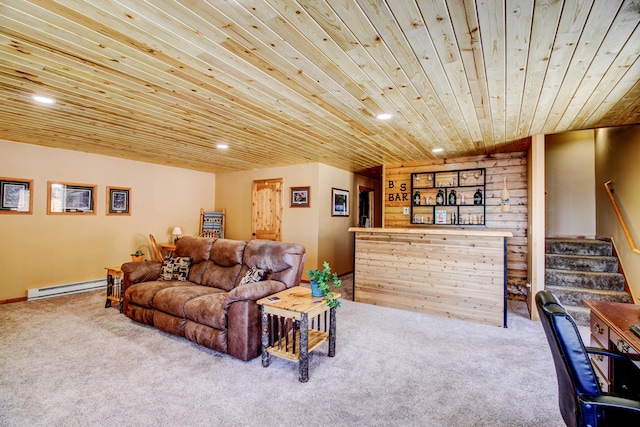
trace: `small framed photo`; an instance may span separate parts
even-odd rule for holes
[[[332,188],[332,216],[349,216],[349,191],[335,188]]]
[[[33,180],[0,177],[0,214],[31,214],[33,202],[32,198],[33,184]]]
[[[435,224],[446,224],[447,222],[447,211],[445,210],[435,210]]]
[[[290,187],[290,207],[310,207],[310,187]]]
[[[95,215],[96,193],[96,186],[92,185],[56,182],[48,181],[48,191],[47,214],[68,214]]]
[[[106,215],[130,215],[131,204],[130,203],[131,188],[113,187],[107,187],[107,196],[106,207],[107,205]]]

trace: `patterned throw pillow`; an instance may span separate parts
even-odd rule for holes
[[[159,280],[170,280],[187,281],[188,276],[192,260],[191,257],[177,257],[173,258],[166,258],[163,262],[160,275]]]
[[[264,275],[265,271],[261,269],[254,268],[250,268],[245,274],[241,280],[238,286],[246,285],[247,284],[256,282],[261,281]]]

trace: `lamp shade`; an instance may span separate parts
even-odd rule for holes
[[[177,226],[175,227],[174,227],[172,231],[172,235],[182,235],[183,233],[181,227]]]

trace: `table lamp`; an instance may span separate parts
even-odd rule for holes
[[[177,226],[173,228],[172,233],[174,245],[176,243],[182,235],[183,233],[181,227]]]

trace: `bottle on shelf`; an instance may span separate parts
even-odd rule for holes
[[[509,212],[511,211],[510,206],[510,194],[507,188],[506,177],[503,177],[504,186],[501,195],[501,211],[504,212]]]
[[[443,190],[439,190],[436,197],[436,204],[439,205],[443,205],[444,203],[444,192]]]
[[[474,197],[474,205],[482,205],[483,196],[482,193],[481,189],[479,189],[475,192]]]
[[[420,204],[420,198],[421,200],[420,192],[417,190],[416,190],[413,197],[414,203],[414,205],[419,206]]]
[[[448,198],[448,204],[451,205],[456,205],[457,203],[456,191],[452,189],[453,190],[450,190]]]

